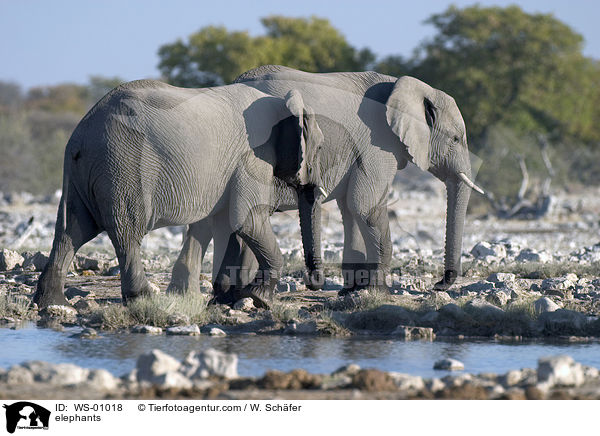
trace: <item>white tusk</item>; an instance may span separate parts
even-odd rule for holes
[[[478,192],[483,195],[485,194],[483,190],[472,182],[466,175],[465,173],[461,172],[457,174],[465,184],[474,190]]]
[[[319,191],[323,194],[324,197],[327,197],[327,193],[323,187],[319,187]]]

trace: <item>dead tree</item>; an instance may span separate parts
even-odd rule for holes
[[[490,203],[495,215],[499,218],[504,219],[528,219],[530,220],[539,219],[548,214],[552,203],[552,196],[550,190],[551,181],[555,173],[548,155],[548,142],[544,136],[540,135],[538,137],[541,144],[541,157],[547,171],[547,175],[543,182],[536,196],[532,196],[526,197],[529,186],[529,175],[525,160],[521,154],[514,154],[522,173],[522,178],[521,185],[518,192],[514,198],[508,197],[503,197],[497,200],[493,193],[487,190],[485,195]]]

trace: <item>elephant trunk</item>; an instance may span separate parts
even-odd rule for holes
[[[306,286],[310,289],[315,290],[321,289],[323,285],[323,277],[321,251],[321,201],[322,197],[316,194],[316,188],[312,185],[303,185],[298,190],[298,203],[301,232],[304,252],[305,262],[308,272],[307,277],[305,277]]]
[[[465,217],[471,191],[471,187],[469,186],[456,176],[447,177],[446,183],[447,195],[447,209],[445,243],[445,271],[443,280],[436,284],[436,289],[446,289],[452,285],[456,279],[461,273],[461,265],[462,243]]]

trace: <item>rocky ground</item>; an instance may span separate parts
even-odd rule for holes
[[[537,369],[526,368],[499,374],[484,373],[476,375],[465,373],[430,379],[400,373],[361,368],[354,364],[342,367],[330,374],[311,374],[300,368],[286,373],[272,370],[257,378],[242,378],[237,375],[237,356],[211,349],[200,352],[191,352],[182,362],[157,349],[140,356],[135,369],[121,377],[116,377],[102,369],[86,369],[70,364],[51,364],[40,361],[31,361],[0,371],[0,398],[59,399],[137,399],[141,398],[218,399],[459,399],[600,399],[600,371],[595,368],[581,365],[568,356],[559,356],[539,359]],[[436,362],[436,368],[458,370],[463,369],[462,363],[451,359]]]
[[[182,231],[178,228],[164,228],[151,233],[143,243],[146,272],[162,292],[124,308],[120,303],[119,270],[108,237],[101,235],[81,250],[68,276],[66,294],[71,306],[57,306],[40,313],[29,303],[51,245],[58,198],[36,198],[26,194],[0,195],[0,322],[7,328],[29,318],[42,326],[81,325],[90,337],[98,330],[126,329],[147,334],[255,334],[391,335],[408,339],[433,340],[437,337],[509,337],[515,340],[526,337],[558,337],[571,341],[594,340],[600,336],[600,280],[597,273],[600,262],[599,224],[600,196],[597,188],[574,193],[556,193],[550,214],[540,220],[502,220],[486,215],[470,215],[465,229],[463,261],[465,275],[447,292],[432,292],[433,283],[441,277],[443,262],[445,195],[442,183],[409,171],[400,178],[389,210],[394,250],[391,293],[362,291],[345,297],[336,296],[343,283],[339,273],[343,240],[342,222],[334,203],[325,204],[323,216],[323,248],[327,277],[324,291],[307,291],[302,281],[302,252],[297,213],[278,213],[271,219],[285,257],[284,274],[278,286],[276,300],[271,310],[256,309],[249,300],[238,302],[234,308],[206,305],[212,288],[207,274],[202,282],[203,295],[170,298],[163,293],[169,281],[169,272],[181,246]],[[420,380],[418,389],[404,390],[400,375],[358,372],[346,375],[346,384],[331,389],[322,387],[328,376],[306,375],[321,380],[311,392],[319,398],[360,396],[437,398],[455,390],[454,397],[552,397],[563,394],[564,389],[542,389],[538,370],[524,370],[511,384],[505,380],[508,375],[457,376],[461,381],[446,380],[442,390],[430,386],[434,381]],[[272,388],[262,379],[223,383],[205,391],[189,386],[175,395],[259,397]],[[584,368],[585,388],[595,385],[597,372]],[[579,381],[569,385],[570,396],[585,396]],[[306,386],[292,383],[285,389],[290,398]],[[209,247],[203,269],[209,273],[213,254]],[[121,384],[120,393],[107,395],[134,395]],[[380,387],[388,383],[390,389],[369,389],[371,382]],[[164,386],[154,393],[168,395],[170,388]],[[472,377],[467,389],[460,377]],[[150,388],[142,386],[137,395],[145,395]]]

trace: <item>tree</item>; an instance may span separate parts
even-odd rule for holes
[[[569,27],[549,14],[527,14],[515,5],[506,8],[473,6],[462,9],[452,6],[442,13],[433,15],[426,21],[437,29],[436,36],[421,45],[413,59],[400,65],[414,75],[455,97],[462,111],[472,139],[483,139],[491,126],[501,124],[522,133],[537,132],[546,134],[555,139],[571,137],[588,142],[600,140],[600,128],[595,121],[599,114],[596,102],[600,94],[597,84],[600,77],[600,69],[597,63],[583,56],[581,51],[583,38]]]
[[[225,27],[208,26],[189,36],[188,41],[178,40],[174,43],[161,46],[159,50],[159,69],[168,82],[178,86],[193,87],[212,86],[232,82],[240,73],[264,64],[280,64],[313,72],[363,70],[374,61],[375,57],[369,49],[357,50],[349,44],[341,33],[330,24],[328,20],[316,17],[304,18],[288,18],[280,16],[272,16],[260,20],[266,29],[266,36],[251,37],[246,31],[229,32]]]

